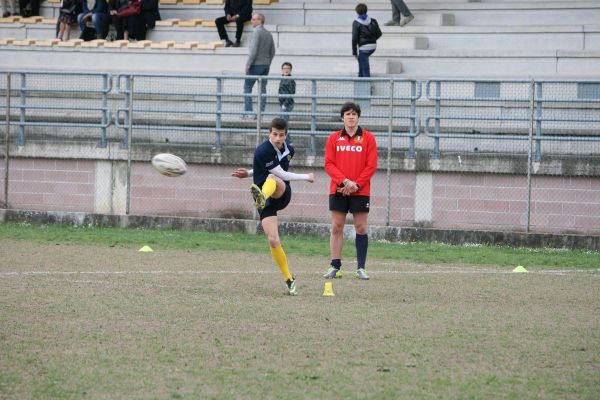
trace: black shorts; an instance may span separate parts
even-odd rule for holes
[[[286,187],[284,192],[281,197],[276,199],[272,197],[266,200],[265,208],[259,213],[261,220],[267,217],[272,216],[276,216],[278,211],[283,210],[290,203],[292,195],[291,189],[290,185],[286,183]]]
[[[337,211],[346,213],[365,212],[369,213],[370,201],[370,196],[344,196],[340,194],[329,195],[329,211]]]

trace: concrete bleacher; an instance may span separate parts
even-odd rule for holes
[[[592,0],[571,2],[532,0],[523,1],[497,0],[412,0],[409,5],[416,19],[405,27],[382,26],[391,17],[391,7],[388,0],[368,1],[369,14],[380,21],[384,34],[371,61],[373,75],[402,74],[412,76],[551,77],[597,77],[600,70],[600,2]],[[163,21],[147,34],[150,42],[126,44],[97,41],[90,43],[53,43],[55,18],[58,14],[58,3],[42,3],[42,18],[23,20],[0,20],[0,39],[15,39],[0,41],[0,69],[88,69],[96,71],[130,72],[132,67],[139,71],[154,72],[242,73],[252,27],[247,24],[242,41],[242,48],[224,48],[218,44],[218,37],[212,21],[223,13],[222,0],[214,0],[193,4],[198,0],[161,1],[160,11]],[[312,75],[356,75],[357,69],[356,60],[351,56],[350,35],[356,0],[281,0],[277,2],[263,0],[255,2],[254,9],[265,14],[267,22],[266,27],[273,33],[277,48],[276,66],[286,60],[294,63],[295,74]],[[70,37],[78,37],[78,28],[74,27]],[[272,74],[278,74],[278,68],[272,68]],[[233,24],[227,28],[233,33]]]

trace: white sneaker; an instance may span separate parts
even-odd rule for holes
[[[295,296],[296,294],[297,296],[296,280],[294,279],[290,280],[287,280],[286,283],[288,290],[289,295]]]
[[[369,280],[369,276],[368,275],[364,268],[358,268],[357,271],[357,278],[358,278],[362,280]]]
[[[399,22],[399,26],[404,26],[410,22],[414,19],[414,16],[412,15],[410,15],[404,18]]]

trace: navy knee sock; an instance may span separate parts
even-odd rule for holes
[[[356,234],[355,243],[357,255],[357,268],[365,268],[368,246],[368,234]]]
[[[342,264],[340,259],[332,259],[331,261],[331,265],[333,268],[340,269]]]

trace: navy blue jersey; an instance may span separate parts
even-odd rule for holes
[[[278,150],[268,139],[256,148],[253,160],[253,181],[257,186],[262,187],[268,176],[271,170],[277,166],[280,165],[283,170],[288,171],[290,161],[293,157],[294,151],[293,147],[286,144],[285,143],[283,151]]]

